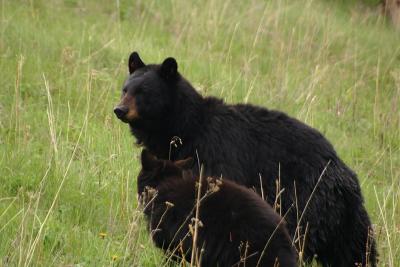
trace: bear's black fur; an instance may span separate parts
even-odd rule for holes
[[[204,165],[205,175],[226,177],[248,187],[255,188],[259,193],[263,193],[270,204],[277,203],[282,214],[289,212],[286,218],[289,232],[294,239],[298,250],[304,249],[302,255],[306,261],[314,257],[325,266],[345,267],[357,264],[376,266],[376,254],[375,242],[372,236],[371,223],[364,206],[360,188],[356,174],[339,158],[331,144],[318,131],[283,113],[256,106],[243,104],[231,105],[213,97],[202,97],[177,70],[177,62],[172,58],[167,58],[161,65],[145,65],[135,51],[130,57],[129,64],[130,75],[124,84],[120,103],[114,111],[119,118],[129,124],[132,133],[140,143],[159,158],[176,160],[194,156]],[[183,145],[175,147],[169,143],[177,136],[182,140]],[[198,164],[194,164],[191,169],[198,174]]]
[[[196,200],[201,198],[198,215],[199,223],[197,240],[196,244],[197,252],[202,251],[196,256],[201,266],[235,266],[296,267],[296,255],[283,220],[274,210],[253,191],[228,180],[207,177],[202,180],[201,193],[198,199],[196,185],[200,180],[192,175],[184,175],[186,165],[194,159],[190,158],[174,162],[167,160],[158,160],[143,149],[141,158],[142,164],[142,169],[138,177],[138,192],[145,207],[144,212],[148,220],[153,240],[157,246],[172,253],[175,259],[181,257],[191,262],[192,247]],[[190,232],[189,224],[193,228]]]

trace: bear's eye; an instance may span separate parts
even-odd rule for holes
[[[124,95],[125,94],[127,93],[127,88],[126,87],[124,88],[123,89],[122,91]]]

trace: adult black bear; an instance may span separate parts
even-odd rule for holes
[[[253,191],[228,180],[208,177],[201,180],[201,189],[198,196],[196,184],[200,181],[198,177],[194,177],[190,172],[185,171],[187,164],[190,169],[193,158],[173,162],[168,160],[158,160],[144,149],[141,156],[142,169],[138,177],[138,193],[145,207],[144,212],[149,222],[149,226],[153,239],[158,247],[171,252],[175,259],[181,257],[191,262],[195,224],[193,220],[196,216],[196,203],[199,198],[198,221],[195,258],[192,258],[201,266],[235,266],[296,267],[296,255],[283,220],[265,201]]]
[[[281,112],[245,104],[231,105],[213,97],[202,97],[177,70],[177,62],[172,58],[168,58],[160,65],[145,65],[137,53],[133,52],[129,59],[129,76],[123,86],[121,101],[114,111],[118,118],[129,124],[132,133],[140,143],[159,158],[176,160],[198,155],[198,160],[204,165],[205,175],[227,177],[245,186],[255,188],[260,194],[264,194],[270,204],[277,203],[282,214],[288,212],[286,219],[289,231],[303,259],[307,261],[314,257],[325,266],[346,267],[358,264],[365,266],[376,266],[376,250],[369,217],[364,207],[360,188],[356,174],[342,162],[329,142],[316,130]],[[178,136],[184,145],[171,149],[171,140]],[[194,164],[192,168],[194,172],[198,172],[198,164]]]

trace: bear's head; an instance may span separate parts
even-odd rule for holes
[[[192,178],[191,168],[194,162],[192,156],[182,160],[172,161],[159,159],[153,155],[147,150],[144,148],[141,154],[141,158],[142,168],[138,176],[137,181],[137,188],[139,197],[146,191],[146,187],[156,189],[160,182],[166,181],[169,179],[177,179]]]
[[[144,124],[149,125],[153,128],[157,128],[158,124],[163,123],[163,120],[173,106],[174,97],[173,93],[175,85],[180,78],[178,71],[178,66],[176,60],[170,57],[164,60],[162,64],[146,64],[142,61],[137,52],[134,52],[130,55],[128,64],[129,72],[129,76],[124,83],[122,89],[122,93],[120,103],[115,107],[114,112],[117,118],[135,128],[141,128]]]

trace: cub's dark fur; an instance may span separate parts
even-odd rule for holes
[[[272,266],[291,267],[296,266],[296,256],[282,218],[264,201],[253,191],[228,180],[221,180],[213,178],[207,178],[202,181],[201,199],[199,213],[200,226],[198,230],[197,248],[202,251],[198,257],[202,266],[256,266],[261,257],[259,266]],[[138,178],[138,193],[144,198],[145,212],[153,238],[157,246],[166,250],[172,251],[176,257],[182,256],[190,262],[192,247],[192,235],[188,235],[190,224],[194,225],[191,219],[195,217],[194,209],[197,197],[196,188],[197,179],[190,175],[183,175],[184,169],[188,162],[192,162],[192,158],[175,162],[164,160],[158,160],[144,150],[142,154],[142,169]]]
[[[115,109],[116,115],[130,126],[132,133],[140,143],[159,158],[176,160],[198,155],[198,159],[204,166],[205,174],[216,177],[223,176],[247,187],[254,188],[261,194],[261,187],[270,205],[278,200],[282,214],[289,212],[286,218],[290,235],[296,240],[296,247],[304,249],[304,260],[311,260],[314,256],[325,266],[346,267],[358,264],[375,266],[376,258],[375,240],[371,236],[371,223],[364,206],[360,188],[356,174],[339,158],[332,146],[320,132],[283,113],[256,106],[243,104],[231,105],[213,97],[202,97],[177,70],[178,66],[174,58],[167,58],[161,65],[145,65],[135,51],[130,57],[129,64],[130,75],[124,84],[121,102]],[[180,138],[184,144],[176,148],[169,143],[176,135]],[[194,163],[192,170],[198,174],[198,166]]]

